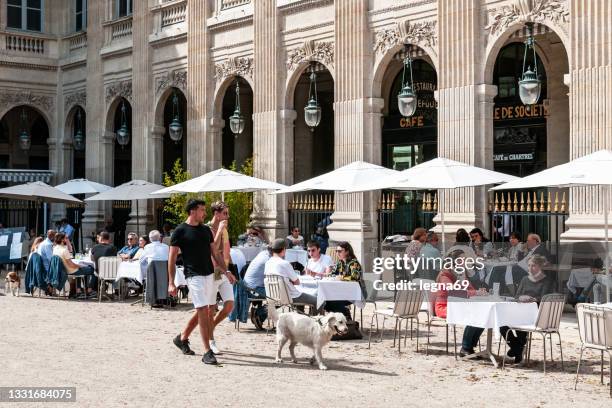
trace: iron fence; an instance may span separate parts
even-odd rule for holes
[[[406,206],[400,207],[397,203],[397,195],[394,193],[383,193],[378,204],[378,241],[382,242],[384,238],[390,235],[411,235],[415,228],[420,227],[427,229],[433,228],[434,224],[433,219],[437,212],[437,198],[435,193],[427,192],[414,192],[415,196],[418,200],[411,206]]]
[[[49,220],[49,207],[42,204],[37,210],[37,203],[33,201],[5,199],[0,199],[0,223],[5,227],[26,227],[26,232],[33,228],[40,232],[44,228],[45,208],[47,211],[47,220]],[[36,226],[37,212],[38,210],[38,224]]]
[[[333,213],[335,206],[333,194],[325,193],[318,194],[314,193],[310,194],[295,194],[288,203],[289,223],[289,228],[298,227],[303,237],[308,241],[317,231],[318,226],[326,222],[326,219]]]

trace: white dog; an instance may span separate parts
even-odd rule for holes
[[[277,348],[276,363],[282,363],[281,352],[285,344],[289,341],[289,349],[293,363],[298,363],[294,352],[295,346],[300,343],[312,349],[314,354],[309,363],[314,364],[315,360],[322,371],[327,369],[322,360],[322,348],[329,343],[334,334],[345,335],[348,331],[346,317],[340,313],[330,313],[323,316],[311,317],[293,312],[289,313],[284,313],[279,316],[276,324],[278,349]],[[277,315],[274,311],[272,315]]]

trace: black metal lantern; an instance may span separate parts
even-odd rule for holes
[[[23,108],[20,116],[21,124],[21,130],[19,136],[19,145],[22,150],[27,151],[31,148],[31,137],[28,131],[27,126],[27,114]]]
[[[121,110],[121,127],[117,130],[116,135],[117,141],[122,148],[128,144],[130,140],[130,133],[127,124],[127,110],[125,104],[123,100]]]
[[[524,105],[532,105],[537,103],[540,97],[542,85],[538,75],[537,66],[537,57],[535,49],[535,41],[532,34],[532,25],[527,25],[528,35],[525,41],[525,47],[523,63],[523,70],[521,80],[519,80],[519,96]],[[533,53],[533,65],[535,69],[531,70],[531,66],[527,66],[526,70],[528,51],[531,49]]]
[[[240,95],[239,82],[237,78],[236,83],[236,101],[235,110],[233,114],[229,119],[230,124],[230,128],[236,137],[244,131],[245,126],[245,122],[244,117],[241,112],[240,105]]]
[[[83,132],[82,127],[82,120],[81,109],[77,109],[77,129],[73,139],[74,150],[80,151],[84,150],[85,146],[85,141]]]
[[[402,78],[402,86],[397,97],[400,114],[405,117],[411,117],[415,113],[417,105],[417,97],[414,91],[412,68],[412,60],[409,54],[404,60]],[[410,80],[407,79],[407,69],[409,72]]]
[[[173,107],[173,118],[168,127],[170,139],[177,143],[182,139],[183,131],[183,127],[180,121],[180,117],[178,97],[176,91],[174,91],[173,100],[172,99]]]
[[[309,94],[309,99],[304,109],[305,118],[305,123],[309,126],[311,131],[314,132],[314,128],[319,125],[322,117],[322,111],[320,106],[318,103],[318,98],[316,84],[316,75],[315,70],[313,65],[311,69],[310,79]]]

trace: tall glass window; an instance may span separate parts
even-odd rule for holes
[[[124,17],[132,14],[133,10],[133,1],[131,0],[117,0],[117,17]]]
[[[87,0],[76,0],[75,9],[75,31],[77,32],[85,30],[87,26]]]
[[[7,27],[17,29],[41,32],[43,24],[42,15],[43,0],[7,0]]]

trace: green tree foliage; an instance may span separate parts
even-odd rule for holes
[[[245,232],[252,210],[252,193],[245,193],[231,192],[224,195],[225,202],[228,204],[230,213],[229,228],[228,232],[232,243],[235,243],[239,235]],[[164,221],[176,225],[185,221],[187,214],[184,209],[187,201],[192,198],[203,199],[209,205],[215,201],[221,200],[221,193],[199,193],[173,194],[170,198],[166,199],[163,209],[164,213]],[[181,160],[177,158],[170,173],[164,173],[163,178],[163,186],[169,186],[176,185],[192,178],[191,174],[182,167]],[[248,158],[241,167],[239,172],[250,176],[253,176],[253,162],[252,158]],[[234,161],[229,169],[236,172],[237,166]],[[206,221],[210,220],[212,213],[208,208]]]

